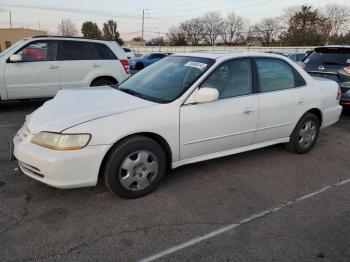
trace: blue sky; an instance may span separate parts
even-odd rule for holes
[[[39,28],[47,30],[54,35],[57,31],[57,27],[62,19],[71,19],[76,25],[79,30],[83,22],[87,20],[95,21],[101,28],[104,21],[108,19],[115,19],[118,23],[118,28],[122,37],[127,40],[135,36],[141,35],[141,25],[142,9],[147,9],[145,23],[145,37],[150,38],[155,37],[167,31],[170,26],[177,25],[182,21],[193,17],[200,16],[209,11],[219,11],[224,15],[228,12],[233,11],[249,20],[252,23],[258,22],[260,18],[281,15],[286,7],[295,5],[308,4],[316,7],[320,7],[326,4],[333,3],[346,4],[350,5],[349,0],[234,0],[179,0],[175,1],[165,0],[134,0],[130,1],[124,0],[47,0],[43,1],[37,0],[0,0],[0,27],[9,27],[9,10],[12,10],[12,19],[14,27],[27,27],[35,29]]]

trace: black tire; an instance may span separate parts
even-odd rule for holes
[[[109,154],[105,163],[103,174],[105,184],[110,191],[115,194],[125,198],[135,198],[143,196],[152,192],[158,187],[166,171],[167,165],[167,161],[165,153],[162,147],[154,140],[144,136],[134,136],[118,143],[115,146]],[[127,188],[122,184],[123,176],[122,171],[124,171],[122,165],[125,161],[130,160],[135,152],[150,152],[150,157],[156,159],[155,163],[157,164],[157,171],[152,174],[151,173],[147,174],[148,171],[142,175],[135,170],[143,170],[141,164],[137,167],[134,167],[132,172],[127,171],[125,177],[135,180],[139,180],[143,179],[149,183],[147,187],[138,189],[139,186],[137,181],[135,181]],[[150,174],[153,178],[148,178]],[[135,159],[135,162],[141,160]]]
[[[114,81],[110,79],[105,78],[101,78],[101,79],[94,80],[91,84],[91,86],[112,86],[116,84],[116,81]]]
[[[318,138],[320,129],[320,121],[319,119],[315,114],[311,113],[306,113],[299,121],[290,137],[290,142],[286,144],[285,145],[287,150],[291,152],[299,154],[303,154],[308,152],[312,149],[316,142]],[[310,139],[307,144],[305,139],[303,142],[303,136],[301,135],[302,129],[304,132],[307,123],[311,123],[314,127],[314,131],[308,133],[310,134],[306,134],[310,137]]]
[[[142,70],[144,68],[144,64],[139,62],[135,65],[135,69],[138,70]]]

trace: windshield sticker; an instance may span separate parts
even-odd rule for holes
[[[199,68],[197,69],[204,70],[207,66],[207,64],[198,62],[190,61],[186,63],[185,66],[190,67]]]
[[[347,62],[349,65],[350,63],[350,59],[347,59],[346,63]]]

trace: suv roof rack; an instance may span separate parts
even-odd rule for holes
[[[81,39],[96,40],[107,41],[112,41],[114,40],[109,40],[101,38],[92,38],[86,37],[70,36],[65,36],[49,35],[38,35],[36,36],[31,37],[34,38],[40,38],[44,37],[59,38],[64,38]]]

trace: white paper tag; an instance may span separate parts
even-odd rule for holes
[[[197,68],[201,70],[204,70],[207,66],[207,64],[198,62],[190,61],[186,63],[185,66]]]
[[[349,65],[350,63],[350,59],[347,59],[346,61]]]

